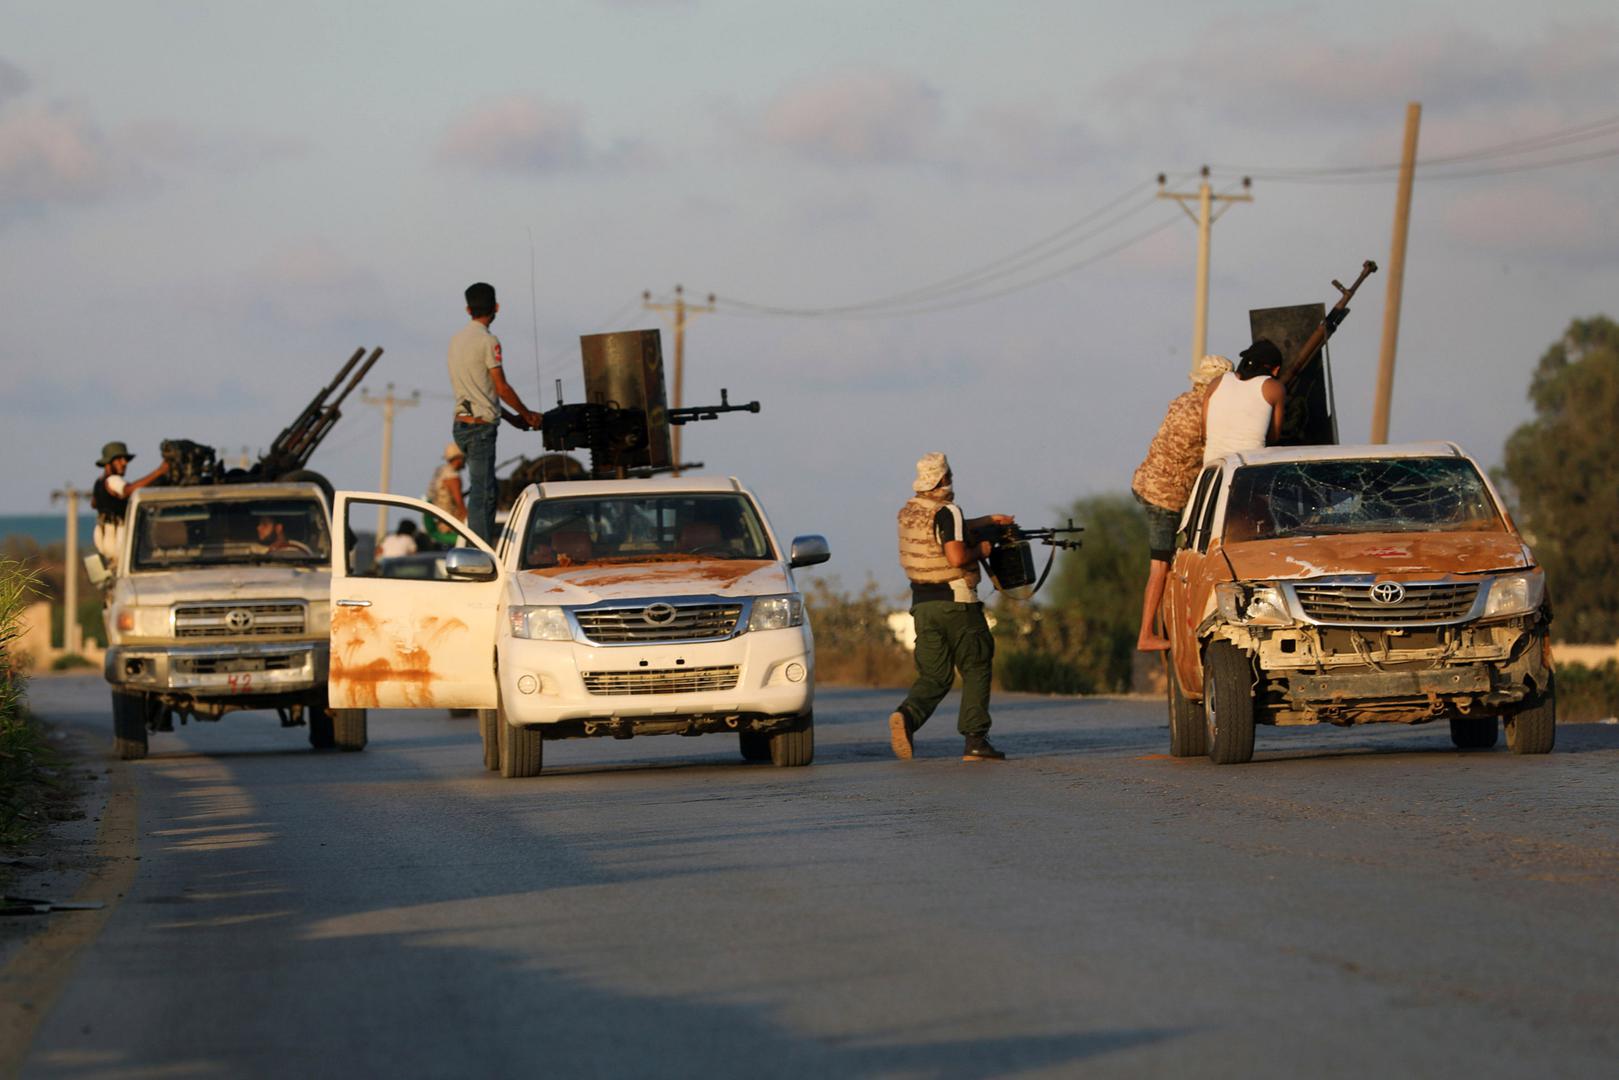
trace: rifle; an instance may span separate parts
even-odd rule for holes
[[[1290,387],[1292,382],[1331,336],[1349,312],[1348,303],[1366,277],[1379,269],[1373,260],[1366,260],[1359,275],[1351,286],[1347,288],[1334,278],[1332,284],[1341,294],[1339,301],[1328,311],[1321,322],[1295,355],[1284,364],[1279,376],[1284,386]]]

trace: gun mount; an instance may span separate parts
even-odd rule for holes
[[[384,350],[378,346],[367,355],[364,346],[356,350],[330,383],[320,390],[292,423],[285,428],[255,463],[244,468],[228,468],[220,461],[213,447],[188,440],[164,440],[161,445],[162,458],[170,466],[165,482],[174,485],[259,482],[278,480],[308,480],[317,483],[331,496],[332,487],[323,475],[306,469],[307,462],[341,416],[340,406],[369,372]]]
[[[558,405],[543,413],[541,428],[543,447],[555,457],[573,451],[589,452],[588,479],[640,477],[701,466],[700,462],[676,462],[672,453],[671,428],[694,422],[713,420],[726,413],[761,411],[759,401],[733,405],[724,389],[719,404],[671,408],[666,403],[660,332],[654,329],[581,336],[581,346],[587,401],[562,404],[558,381]],[[519,475],[545,476],[539,465],[547,458],[524,459],[502,484],[503,490]],[[517,417],[503,410],[506,421],[522,426]]]

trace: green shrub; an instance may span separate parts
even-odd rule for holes
[[[804,595],[815,639],[816,681],[823,684],[875,687],[901,687],[909,685],[915,674],[911,653],[899,644],[887,622],[889,614],[907,609],[904,599],[883,595],[875,580],[868,578],[858,595],[843,592],[836,579],[816,579]]]
[[[59,672],[88,669],[96,667],[94,662],[79,654],[61,654],[52,663],[51,667],[52,671]]]
[[[1557,710],[1559,722],[1589,722],[1619,715],[1619,662],[1610,660],[1601,666],[1594,668],[1578,664],[1559,664],[1556,670]]]
[[[996,675],[1000,685],[1004,690],[1037,693],[1075,695],[1095,692],[1095,682],[1079,665],[1051,653],[1029,649],[998,650],[996,658]]]

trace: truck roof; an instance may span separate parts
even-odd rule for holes
[[[324,494],[318,485],[308,482],[267,482],[253,483],[147,487],[135,492],[134,497],[142,502],[165,501],[195,501],[199,498],[214,500],[224,500],[310,496],[324,501]]]
[[[1223,459],[1226,463],[1237,466],[1309,461],[1423,457],[1469,457],[1456,443],[1433,441],[1414,443],[1276,447],[1230,454]]]
[[[541,498],[549,499],[584,496],[616,495],[741,492],[743,488],[735,477],[654,477],[637,479],[547,482],[535,485]]]

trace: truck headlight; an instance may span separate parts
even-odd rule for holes
[[[1483,618],[1523,615],[1538,609],[1543,599],[1544,579],[1540,573],[1506,575],[1495,578],[1489,583],[1489,592]]]
[[[1216,585],[1216,595],[1219,612],[1226,622],[1249,625],[1287,625],[1293,622],[1287,611],[1287,606],[1280,590],[1273,586],[1255,586],[1237,582],[1226,582]]]
[[[568,641],[573,637],[564,608],[552,606],[510,606],[507,611],[513,637],[537,640]]]
[[[782,629],[802,625],[803,621],[803,603],[799,593],[779,596],[758,597],[754,600],[747,630],[754,631]]]

